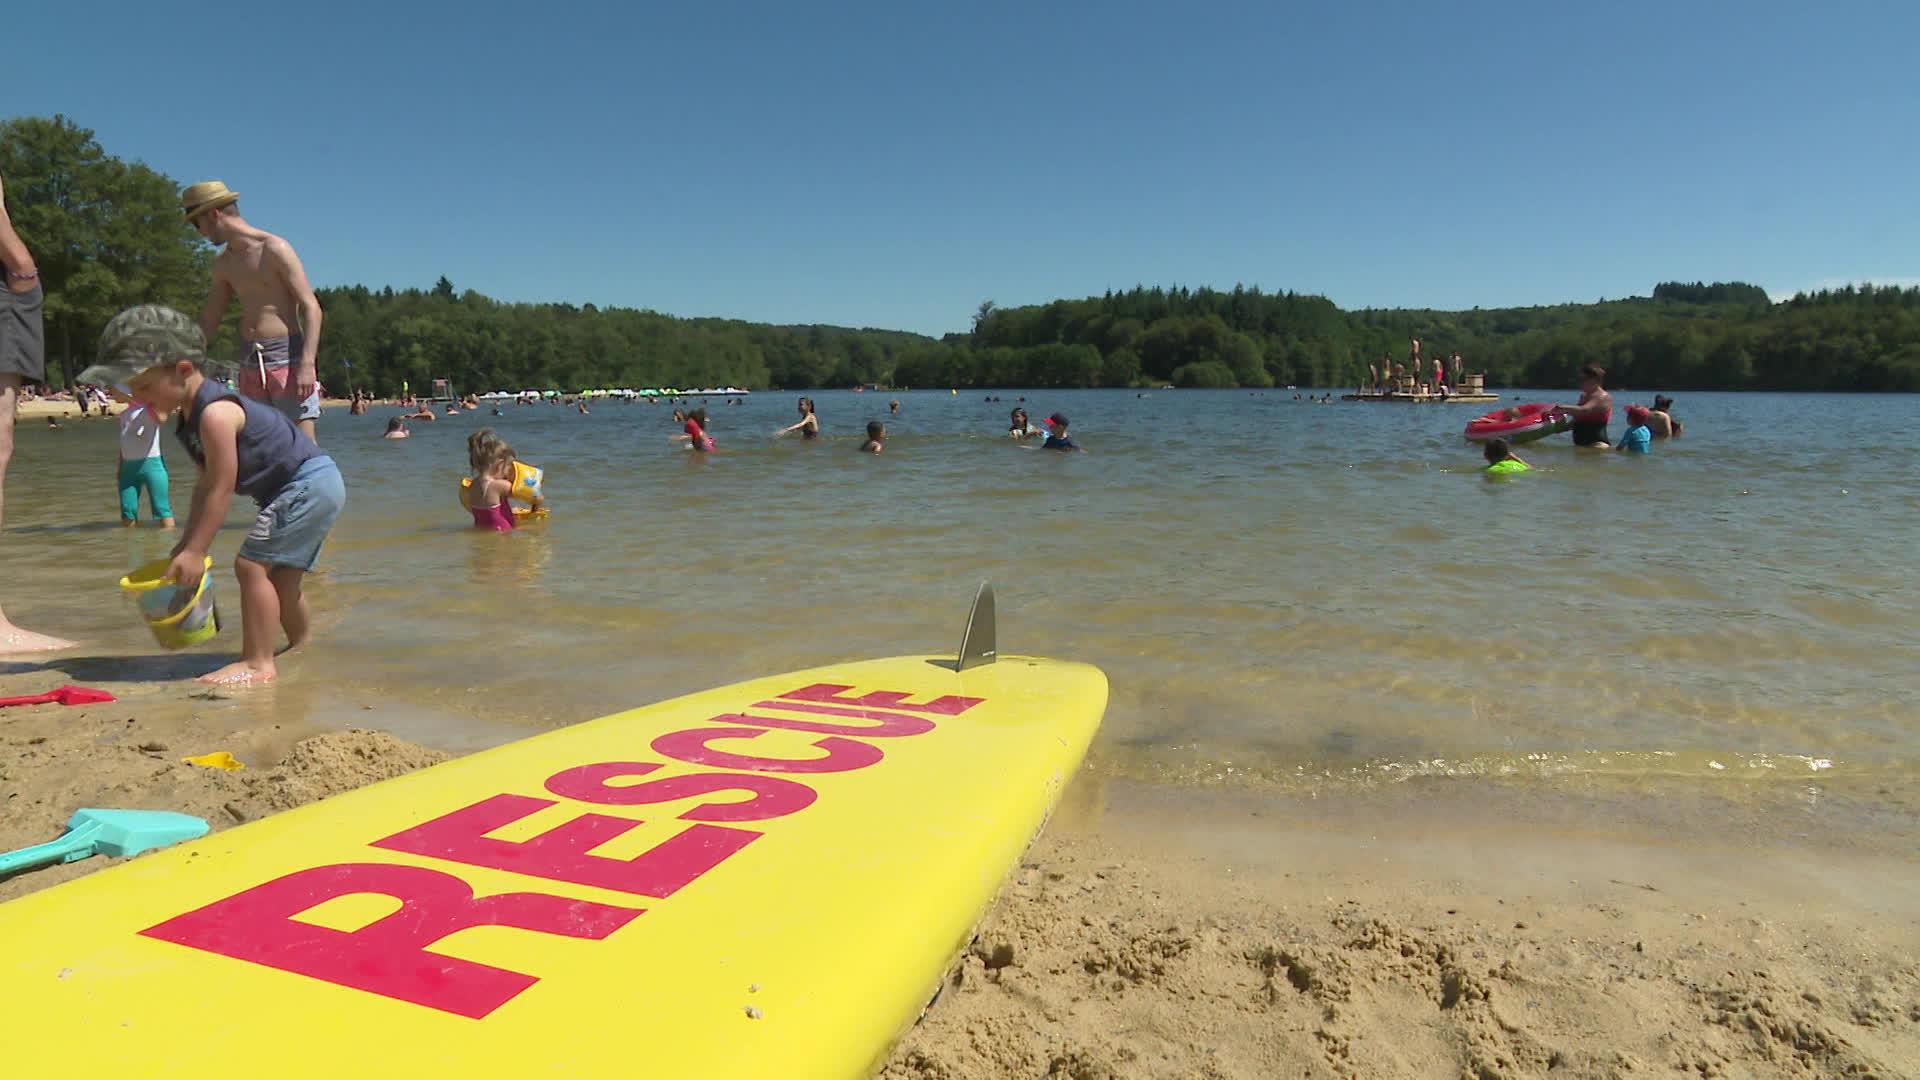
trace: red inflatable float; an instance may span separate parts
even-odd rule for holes
[[[1555,406],[1548,403],[1530,403],[1494,411],[1470,421],[1465,430],[1465,438],[1474,442],[1486,442],[1496,438],[1504,438],[1515,444],[1530,442],[1568,429],[1572,424],[1563,414],[1555,412]]]

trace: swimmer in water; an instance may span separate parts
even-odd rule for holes
[[[1072,439],[1068,432],[1069,422],[1067,416],[1057,412],[1048,417],[1044,422],[1050,427],[1046,439],[1039,449],[1069,452],[1084,452],[1084,448],[1079,447]]]
[[[1487,464],[1487,472],[1511,472],[1530,471],[1531,466],[1512,452],[1510,444],[1503,438],[1494,438],[1484,443],[1483,452]]]
[[[870,421],[867,425],[867,439],[860,448],[863,453],[879,454],[883,452],[886,435],[885,425],[879,421]]]
[[[820,434],[819,422],[815,413],[814,401],[809,397],[800,397],[796,403],[801,420],[776,432],[776,437],[799,431],[804,441],[818,438]]]
[[[475,528],[503,532],[512,531],[515,527],[514,515],[508,499],[513,487],[515,455],[508,443],[495,437],[489,428],[469,437],[469,458],[472,475],[468,503]]]
[[[1626,412],[1628,427],[1615,447],[1617,451],[1643,454],[1650,453],[1652,435],[1648,423],[1651,411],[1645,407],[1636,404],[1627,407]]]
[[[1042,436],[1046,433],[1031,423],[1027,411],[1023,408],[1016,408],[1011,411],[1009,437],[1018,440],[1025,440]]]
[[[683,433],[670,437],[674,441],[687,441],[695,452],[710,453],[716,449],[715,441],[707,434],[705,427],[708,417],[705,408],[696,408],[686,415]]]
[[[389,419],[383,439],[407,439],[410,435],[404,416],[394,416]]]
[[[900,410],[900,405],[899,400],[895,399],[890,401],[889,406],[889,410],[890,414],[898,414]]]

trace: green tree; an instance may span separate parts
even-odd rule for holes
[[[207,287],[211,252],[180,215],[176,182],[143,164],[124,162],[107,154],[91,132],[58,115],[51,118],[23,117],[0,121],[0,177],[4,177],[11,219],[39,265],[46,295],[45,320],[52,383],[71,376],[87,363],[105,323],[122,308],[140,303],[164,303],[196,315]]]

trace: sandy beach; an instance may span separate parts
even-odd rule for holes
[[[1514,812],[1491,815],[1410,789],[1339,811],[1251,792],[1213,792],[1103,780],[1089,768],[1002,892],[971,948],[881,1074],[891,1080],[1053,1077],[1699,1077],[1911,1076],[1920,1056],[1920,887],[1909,856],[1804,843],[1761,848],[1691,837],[1662,846]],[[10,848],[55,836],[74,806],[169,808],[199,814],[219,829],[444,760],[446,753],[365,728],[281,728],[257,697],[175,689],[102,706],[10,708],[0,740],[0,844]],[[0,882],[0,901],[113,865],[99,857]],[[181,763],[183,755],[230,750],[248,766],[229,773]],[[353,702],[350,688],[340,692],[372,724],[396,721],[392,702]],[[0,675],[6,694],[44,688],[48,673]]]
[[[19,400],[16,409],[16,420],[21,421],[43,421],[48,417],[59,419],[81,419],[81,413],[77,402],[71,400],[37,399]],[[344,409],[352,405],[349,399],[329,398],[322,401],[322,410]],[[85,419],[98,420],[102,418],[100,411],[90,406]],[[116,402],[110,408],[109,418],[116,417],[123,407]]]

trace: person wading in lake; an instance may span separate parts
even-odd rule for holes
[[[34,257],[14,229],[5,206],[4,186],[0,184],[0,274],[4,274],[4,287],[0,287],[0,510],[3,510],[5,473],[13,452],[15,414],[21,385],[41,382],[45,377],[42,309],[44,294]],[[32,632],[15,625],[0,611],[0,655],[70,648],[75,643]]]
[[[182,207],[188,221],[209,241],[225,248],[214,261],[210,288],[199,326],[210,345],[233,298],[238,295],[242,305],[239,391],[242,396],[271,405],[287,417],[310,439],[316,438],[316,422],[320,412],[316,362],[323,311],[296,254],[288,241],[248,224],[239,214],[238,195],[218,180],[193,184],[182,194]]]
[[[1567,414],[1572,421],[1571,434],[1575,446],[1609,449],[1607,438],[1607,426],[1611,417],[1612,401],[1610,393],[1603,387],[1605,369],[1597,365],[1589,364],[1580,368],[1582,393],[1578,402],[1572,406],[1556,406],[1556,410]]]

